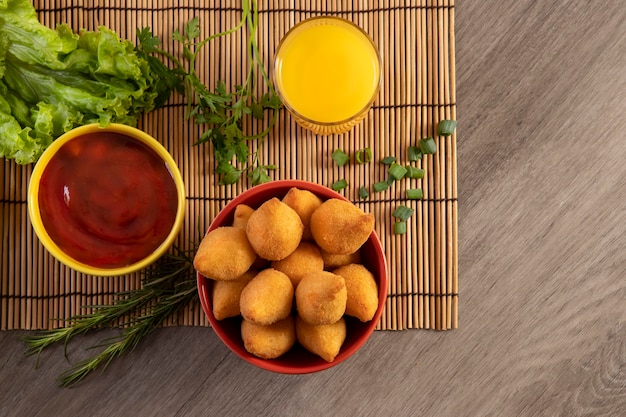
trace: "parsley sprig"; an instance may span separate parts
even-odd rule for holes
[[[262,63],[257,43],[258,13],[256,0],[244,1],[241,20],[235,27],[200,40],[200,25],[198,17],[185,24],[183,32],[175,31],[172,39],[182,43],[183,54],[181,59],[160,48],[161,41],[151,33],[150,27],[137,30],[138,43],[135,52],[149,63],[154,80],[153,87],[157,94],[156,105],[160,108],[175,91],[185,96],[187,103],[186,116],[197,124],[207,126],[197,143],[211,142],[217,162],[215,172],[221,176],[221,184],[237,183],[245,172],[254,185],[269,181],[269,172],[277,166],[261,163],[258,151],[250,152],[249,141],[258,139],[257,150],[273,127],[282,104],[271,83]],[[197,291],[193,257],[197,247],[185,252],[175,248],[174,253],[168,253],[153,265],[142,272],[142,284],[140,288],[116,294],[112,304],[89,306],[90,312],[68,318],[65,327],[38,332],[23,338],[27,345],[27,354],[38,356],[49,347],[61,343],[66,347],[74,337],[94,330],[113,327],[119,329],[119,335],[103,340],[96,347],[102,349],[91,357],[73,364],[59,377],[61,386],[72,386],[80,382],[95,369],[104,368],[114,359],[137,346],[144,336],[160,326],[182,308],[197,300]],[[245,25],[248,31],[247,53],[250,64],[244,83],[235,87],[234,92],[228,92],[225,84],[219,80],[213,91],[204,85],[196,69],[196,61],[202,47],[212,40],[239,31]],[[264,121],[266,110],[274,111],[272,117],[262,132],[250,135],[244,134],[243,123],[247,116]],[[255,93],[259,76],[267,83],[270,90],[258,98]],[[171,66],[166,65],[163,61],[169,61]]]
[[[263,141],[275,124],[282,103],[274,88],[261,59],[256,36],[259,18],[256,0],[242,2],[242,18],[236,26],[228,30],[200,39],[200,22],[197,16],[185,25],[183,31],[175,31],[172,38],[182,44],[182,60],[159,47],[160,42],[151,32],[149,28],[138,30],[138,50],[154,59],[148,62],[153,68],[153,72],[161,77],[161,90],[176,90],[185,94],[187,101],[186,117],[205,128],[196,145],[208,142],[212,144],[216,162],[215,173],[219,175],[221,184],[233,184],[238,182],[245,173],[250,179],[253,186],[270,180],[269,171],[277,169],[277,165],[261,163],[258,150],[262,147]],[[243,84],[235,86],[234,91],[229,92],[226,85],[219,79],[213,91],[203,83],[196,69],[198,54],[207,43],[221,36],[226,36],[244,28],[248,30],[247,54],[250,64]],[[248,117],[259,120],[265,120],[266,109],[273,113],[264,130],[255,134],[245,134],[243,126],[244,120]],[[267,85],[269,90],[259,97],[255,93],[260,76]],[[155,53],[169,59],[175,67],[171,70],[154,57]],[[253,140],[258,140],[256,150],[251,151],[248,143]]]

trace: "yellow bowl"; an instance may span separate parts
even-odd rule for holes
[[[185,208],[185,190],[181,174],[174,160],[165,148],[155,139],[141,130],[121,124],[111,124],[106,127],[100,127],[97,123],[76,128],[66,133],[53,142],[46,150],[35,165],[30,179],[28,193],[28,212],[34,230],[44,247],[60,262],[77,271],[92,275],[109,276],[128,274],[147,267],[159,258],[172,245],[182,226]],[[46,199],[41,199],[40,190],[45,195],[47,186],[41,186],[44,173],[60,150],[64,149],[62,153],[67,154],[79,146],[87,152],[94,152],[97,145],[96,139],[85,140],[85,135],[96,135],[105,134],[119,138],[131,147],[123,149],[123,155],[134,152],[141,153],[140,149],[147,149],[145,156],[154,162],[156,166],[160,166],[160,159],[171,176],[177,200],[175,205],[169,198],[170,215],[171,227],[158,236],[151,236],[150,248],[145,254],[137,255],[132,261],[118,265],[96,265],[76,258],[81,256],[69,255],[61,246],[66,245],[72,246],[75,242],[61,244],[59,238],[55,241],[46,225],[62,224],[63,219],[72,218],[67,227],[53,226],[75,236],[70,231],[76,224],[85,225],[85,234],[91,234],[98,226],[87,224],[84,218],[76,219],[61,204],[61,210],[46,210],[45,219],[41,219]],[[121,237],[115,236],[109,240],[108,234],[113,232],[108,229],[97,229],[104,231],[96,238],[98,244],[117,252],[126,250],[132,239],[129,237],[120,244]],[[126,194],[138,201],[140,193],[144,193],[142,198],[153,200],[160,198],[154,193],[126,186],[118,191],[134,191]],[[96,179],[100,177],[104,178],[108,173],[103,171],[120,165],[112,162],[103,164],[105,168],[101,171],[87,172]],[[72,197],[68,186],[63,186],[64,203],[69,207],[70,201],[74,201],[76,192],[72,188]],[[154,225],[163,213],[155,210],[146,210],[139,213],[155,217]],[[111,202],[118,187],[123,179],[112,183]],[[108,148],[103,160],[119,161],[121,158],[112,157]],[[83,199],[87,211],[91,210],[92,200],[78,196]],[[120,225],[111,224],[113,230],[127,228],[125,223]],[[161,169],[162,181],[169,181],[167,173]],[[74,177],[71,171],[65,174],[65,180]],[[85,252],[92,250],[97,253],[98,248],[84,247]],[[143,230],[150,226],[142,226],[143,228],[135,233],[146,235]],[[149,180],[150,176],[143,177],[138,175],[144,183]],[[107,215],[105,209],[104,220],[98,221],[106,225]],[[119,206],[114,206],[111,211],[117,213]],[[101,138],[99,143],[104,144],[108,139]],[[168,182],[167,187],[171,189],[173,185]],[[92,188],[101,190],[99,185]],[[83,179],[83,187],[88,181]],[[90,189],[86,187],[83,191]]]

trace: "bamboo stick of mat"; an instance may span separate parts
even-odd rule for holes
[[[270,70],[275,48],[289,28],[308,17],[326,14],[346,18],[359,25],[371,36],[381,53],[383,73],[379,96],[364,121],[344,135],[316,136],[298,126],[283,109],[276,125],[264,141],[251,143],[251,150],[258,149],[261,160],[278,165],[272,179],[297,178],[329,186],[343,177],[351,184],[343,193],[355,204],[376,216],[376,229],[382,240],[389,265],[388,297],[377,330],[428,329],[452,329],[458,327],[458,235],[456,133],[446,138],[436,137],[436,124],[443,119],[456,119],[454,0],[407,0],[356,2],[350,1],[270,0],[260,3],[258,41],[264,66]],[[50,256],[34,234],[27,217],[27,186],[33,166],[19,166],[11,161],[2,161],[0,196],[0,329],[38,329],[58,327],[72,314],[84,313],[83,305],[111,302],[116,293],[139,287],[140,275],[104,278],[86,276],[66,268]],[[86,4],[77,0],[50,1],[38,0],[33,2],[41,22],[51,27],[65,21],[76,31],[106,25],[122,37],[135,41],[135,29],[148,25],[162,41],[163,49],[180,57],[181,46],[171,39],[171,34],[197,15],[201,22],[202,38],[235,26],[241,17],[241,0],[213,1],[163,0],[157,4],[148,0],[101,0]],[[235,196],[251,186],[247,181],[231,186],[219,186],[213,172],[213,155],[209,145],[193,146],[203,131],[186,118],[184,98],[175,94],[164,108],[144,115],[138,126],[161,141],[177,162],[186,185],[187,201],[186,221],[175,244],[185,250],[196,244],[218,211]],[[199,54],[197,72],[211,89],[220,79],[230,87],[243,81],[248,63],[246,52],[247,32],[243,31],[211,41]],[[408,146],[427,136],[435,136],[439,151],[414,164],[427,172],[424,179],[396,183],[382,193],[372,193],[371,185],[387,178],[386,167],[377,161],[390,154],[406,164]],[[373,150],[373,162],[337,167],[329,156],[338,147],[350,154],[367,146]],[[165,325],[209,326],[198,302],[169,320]],[[394,235],[392,211],[401,204],[415,209],[406,235]],[[423,188],[424,200],[406,201],[407,188]],[[246,132],[259,132],[267,122],[252,121],[245,124]],[[370,187],[370,198],[362,201],[357,194],[360,186]],[[257,85],[257,94],[263,94],[265,86]]]

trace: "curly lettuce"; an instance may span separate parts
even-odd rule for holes
[[[99,27],[97,31],[82,31],[75,33],[64,23],[52,29],[40,23],[35,10],[29,0],[0,0],[0,158],[13,159],[20,164],[28,164],[36,161],[50,143],[59,136],[77,126],[90,123],[98,123],[103,126],[116,122],[135,126],[139,116],[163,103],[162,97],[158,98],[156,79],[144,54],[138,54],[130,41],[120,39],[116,33],[104,27]]]

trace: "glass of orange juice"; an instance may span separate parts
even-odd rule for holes
[[[275,56],[273,74],[275,87],[283,103],[297,123],[315,133],[324,135],[347,132],[363,120],[376,98],[380,87],[381,71],[380,55],[373,41],[361,28],[350,21],[336,17],[322,16],[307,19],[299,23],[289,30],[278,46]]]

